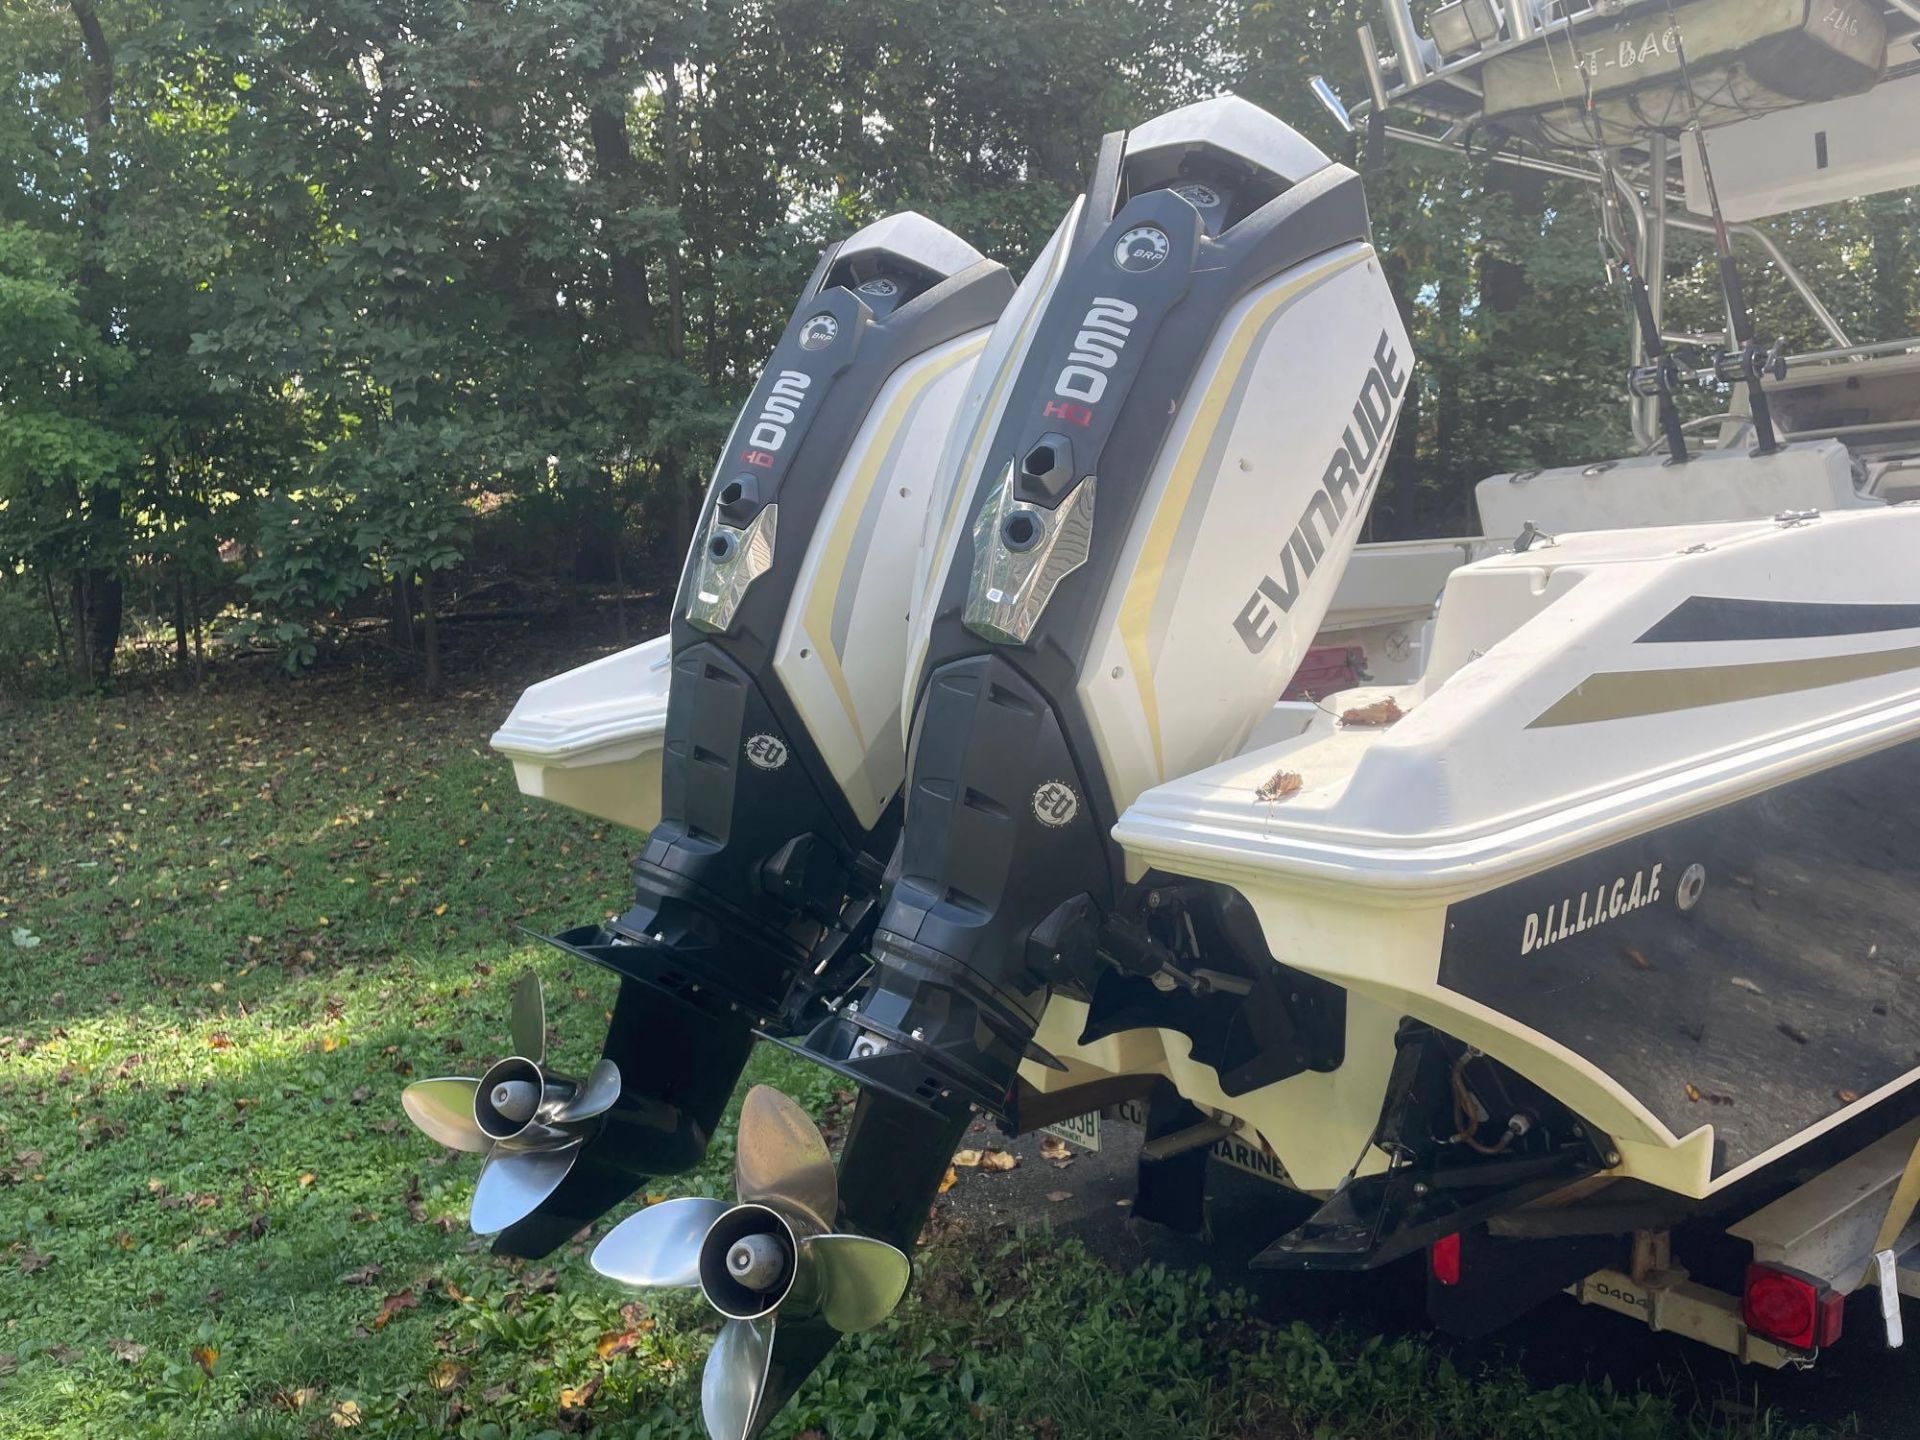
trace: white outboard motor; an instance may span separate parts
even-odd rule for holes
[[[903,618],[934,466],[994,323],[1014,291],[1007,271],[937,224],[909,211],[880,220],[824,253],[721,454],[676,598],[659,775],[659,817],[634,865],[636,900],[625,916],[551,937],[552,943],[615,971],[623,980],[600,1064],[582,1081],[565,1080],[542,1069],[542,1009],[536,983],[515,996],[515,1054],[475,1081],[457,1077],[409,1086],[407,1111],[435,1139],[491,1156],[476,1190],[473,1223],[505,1254],[542,1255],[655,1176],[697,1164],[737,1082],[755,1033],[782,1034],[813,1024],[864,965],[885,864],[898,835],[904,756],[899,709],[906,652]],[[588,725],[605,727],[605,672],[591,666],[579,676]],[[569,676],[543,686],[548,700],[564,705]],[[541,728],[518,712],[517,743]]]

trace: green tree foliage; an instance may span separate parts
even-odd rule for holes
[[[438,615],[470,576],[476,537],[492,527],[525,570],[627,585],[629,567],[671,569],[688,538],[709,459],[821,245],[890,209],[920,208],[1022,270],[1059,220],[1102,133],[1181,102],[1235,88],[1348,154],[1305,90],[1313,72],[1364,94],[1353,33],[1372,0],[698,0],[0,0],[0,241],[0,596],[83,685],[105,680],[126,625],[172,628],[175,664],[194,667],[203,625],[227,608],[228,633],[274,644],[296,669],[317,657],[333,626],[381,616],[436,684]],[[1594,199],[1577,186],[1390,146],[1366,164],[1378,236],[1421,358],[1420,382],[1371,523],[1375,539],[1468,528],[1472,482],[1494,472],[1621,451],[1629,439],[1618,392],[1629,335],[1623,302],[1596,265]],[[1917,292],[1911,197],[1895,195],[1781,222],[1781,242],[1862,335],[1911,330]],[[1675,253],[1672,311],[1680,328],[1712,328],[1718,303],[1698,245]],[[1763,330],[1810,342],[1818,335],[1783,287],[1755,273]]]

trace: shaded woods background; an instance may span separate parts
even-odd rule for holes
[[[103,683],[116,665],[197,671],[215,644],[271,649],[297,670],[352,628],[379,635],[437,685],[441,624],[454,613],[617,606],[675,572],[711,457],[822,243],[896,207],[923,209],[1022,273],[1078,186],[1101,133],[1187,100],[1236,89],[1345,153],[1305,87],[1316,70],[1361,95],[1352,28],[1372,10],[1363,0],[388,0],[0,0],[0,695]],[[1471,482],[1496,471],[1617,452],[1628,442],[1619,380],[1628,343],[1622,304],[1597,265],[1593,200],[1577,189],[1391,148],[1368,173],[1376,226],[1421,356],[1418,396],[1371,524],[1376,540],[1468,529]],[[1908,333],[1920,285],[1911,199],[1895,195],[1774,227],[1838,312],[1865,336]],[[1718,304],[1692,240],[1675,256],[1679,329],[1712,329]],[[1816,339],[1772,277],[1756,277],[1765,333]]]

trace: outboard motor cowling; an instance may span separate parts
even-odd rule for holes
[[[1087,195],[1057,241],[1060,259],[1028,344],[1009,360],[1006,400],[991,436],[967,450],[941,552],[928,561],[903,834],[872,949],[871,982],[806,1042],[810,1053],[902,1104],[919,1103],[940,1120],[960,1101],[1003,1114],[1022,1058],[1042,1060],[1031,1039],[1053,990],[1089,998],[1105,978],[1179,975],[1146,926],[1110,828],[1142,790],[1234,755],[1286,685],[1323,619],[1382,472],[1411,376],[1411,345],[1373,248],[1359,177],[1254,105],[1229,97],[1179,110],[1105,141]]]

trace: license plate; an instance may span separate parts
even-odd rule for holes
[[[1043,1128],[1043,1133],[1051,1134],[1077,1147],[1095,1152],[1100,1150],[1101,1115],[1097,1111],[1068,1119]]]

